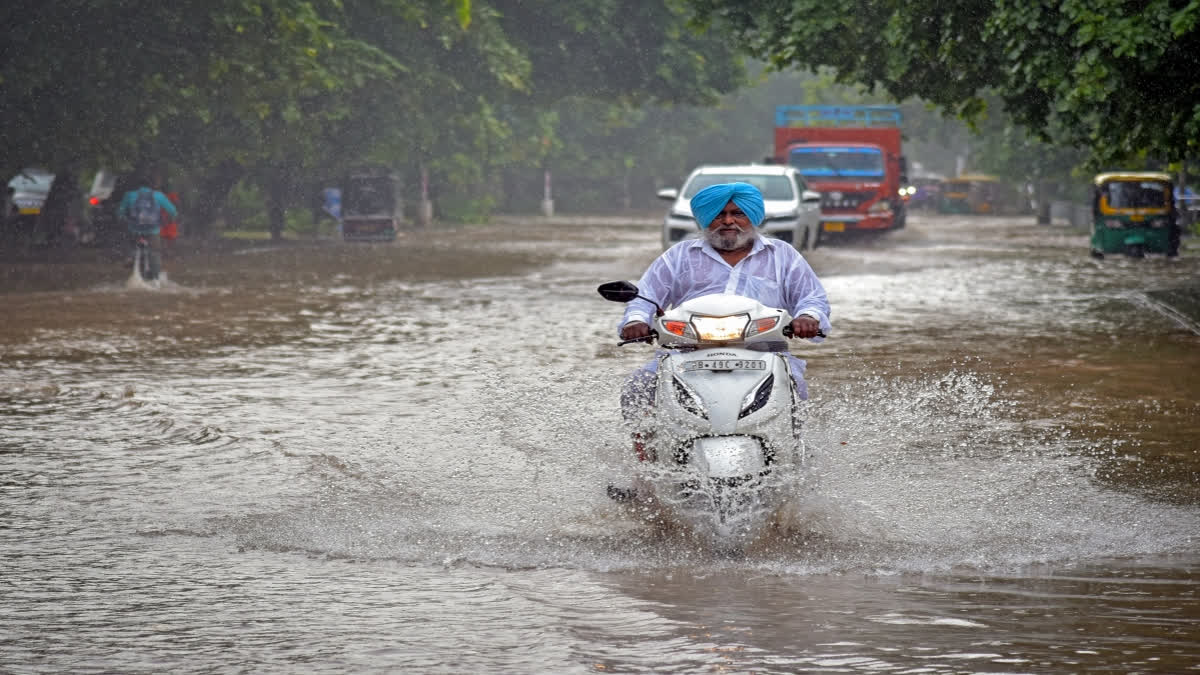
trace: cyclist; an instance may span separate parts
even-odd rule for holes
[[[125,194],[118,209],[118,217],[124,221],[135,242],[145,241],[149,260],[148,280],[157,280],[161,269],[162,240],[160,235],[162,224],[162,212],[166,212],[172,220],[177,217],[177,210],[165,194],[149,185],[148,181],[140,180],[140,187]]]

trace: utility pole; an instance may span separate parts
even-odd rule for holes
[[[420,195],[418,205],[418,222],[422,227],[427,226],[432,222],[433,212],[433,204],[429,197],[429,173],[426,165],[422,163],[419,170],[420,176]]]
[[[551,172],[548,168],[544,170],[544,185],[543,198],[541,206],[542,214],[546,217],[552,217],[554,214],[554,203],[552,195],[552,179]]]

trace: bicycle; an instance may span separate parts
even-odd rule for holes
[[[152,257],[153,253],[149,242],[145,236],[137,236],[134,249],[132,277],[135,277],[144,282],[153,283],[157,283],[159,278],[153,267]]]

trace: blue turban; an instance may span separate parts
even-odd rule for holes
[[[747,215],[754,227],[762,224],[765,214],[763,196],[759,189],[750,184],[742,182],[711,185],[699,192],[691,199],[690,204],[693,215],[701,229],[706,229],[727,204],[731,201]]]

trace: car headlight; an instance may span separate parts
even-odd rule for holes
[[[888,200],[880,200],[873,204],[868,208],[868,212],[872,213],[876,213],[890,211],[892,207]]]

